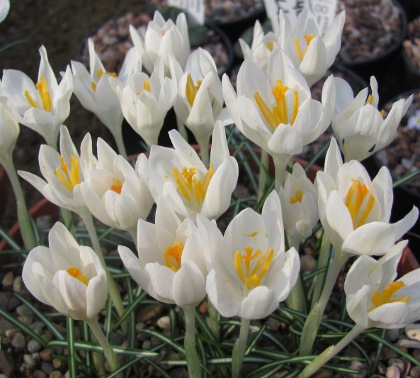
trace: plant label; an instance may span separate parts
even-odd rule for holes
[[[327,28],[335,17],[336,13],[337,4],[337,0],[310,0],[310,4],[312,12],[314,13],[321,31],[321,35],[324,35]]]
[[[271,22],[272,28],[274,33],[277,34],[279,33],[279,23],[278,18],[279,10],[282,9],[284,13],[288,15],[291,25],[294,25],[297,17],[308,3],[308,0],[264,0],[265,7],[267,15]]]
[[[199,24],[203,25],[205,21],[205,9],[204,0],[169,0],[168,3],[169,5],[178,7],[186,10]]]

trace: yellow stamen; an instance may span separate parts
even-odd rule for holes
[[[184,167],[181,172],[174,166],[172,173],[175,181],[181,194],[185,199],[187,201],[200,207],[204,201],[207,190],[214,173],[214,168],[210,163],[209,169],[202,180],[195,177],[196,172],[196,168],[188,168]]]
[[[122,180],[116,179],[118,178],[113,178],[113,185],[111,185],[111,190],[119,194],[121,194],[122,187],[123,185],[121,181]]]
[[[306,46],[304,51],[303,54],[300,46],[298,37],[295,37],[295,45],[299,59],[302,61],[312,40],[315,36],[314,34],[306,34],[305,33],[304,38],[306,42]]]
[[[296,190],[294,198],[292,195],[289,200],[290,204],[294,204],[298,202],[301,203],[302,201],[303,195],[303,191],[298,189],[299,190]]]
[[[250,290],[260,285],[262,279],[268,272],[274,256],[274,251],[272,247],[269,247],[263,256],[260,249],[258,249],[253,253],[254,249],[251,247],[245,247],[245,252],[243,255],[238,249],[234,255],[234,263],[236,271],[241,281],[244,283],[248,290]]]
[[[409,301],[409,297],[407,296],[404,297],[391,299],[396,292],[407,285],[401,281],[394,281],[384,288],[382,292],[376,290],[372,297],[372,301],[375,307],[376,308],[380,306],[388,303],[401,302],[405,302],[405,303]]]
[[[269,51],[272,51],[274,47],[274,45],[273,41],[269,41],[271,42],[268,42],[266,46]]]
[[[349,211],[353,222],[353,225],[355,229],[359,227],[365,223],[367,218],[373,207],[375,200],[375,198],[370,192],[366,185],[362,184],[359,180],[353,180],[352,179],[353,183],[347,193],[345,201],[345,204]]]
[[[42,103],[42,109],[48,112],[52,112],[52,102],[51,97],[46,79],[44,77],[40,77],[40,78],[39,82],[35,85],[40,95]],[[34,99],[30,94],[28,90],[25,90],[24,95],[27,100],[31,106],[35,108],[39,108],[40,107],[37,100]]]
[[[193,80],[190,74],[188,74],[187,78],[186,91],[186,95],[190,106],[193,106],[194,101],[198,91],[200,87],[202,82],[201,80],[197,81],[197,85],[195,85]]]
[[[73,277],[77,279],[83,283],[83,284],[88,285],[89,280],[86,276],[85,277],[77,266],[71,266],[71,267],[67,269],[67,273]]]
[[[266,103],[258,92],[254,92],[254,99],[262,114],[265,119],[272,129],[276,129],[279,124],[289,124],[293,125],[296,119],[298,113],[299,105],[299,96],[297,91],[293,90],[294,96],[293,109],[293,113],[290,118],[288,111],[286,95],[289,87],[285,86],[281,80],[277,80],[275,85],[272,90],[273,95],[275,100],[275,104],[270,108]]]
[[[102,68],[98,68],[97,71],[97,82],[94,81],[92,81],[91,85],[93,90],[95,91],[97,86],[97,84],[101,78],[104,74],[114,77],[118,77],[118,76],[115,72],[111,72],[103,71]]]
[[[70,159],[70,171],[68,165],[65,160],[63,156],[60,157],[61,166],[60,168],[56,168],[55,172],[59,179],[62,183],[69,191],[73,192],[75,186],[80,183],[80,173],[79,162],[77,157],[73,155]]]
[[[373,100],[373,96],[370,94],[367,98],[365,104],[371,104],[372,106]]]
[[[179,241],[175,241],[172,245],[167,248],[164,253],[164,259],[166,266],[173,270],[175,272],[179,270],[181,266],[181,259],[184,247],[183,243]]]
[[[149,81],[147,80],[145,80],[143,85],[144,89],[145,90],[149,92],[151,91],[151,86]]]

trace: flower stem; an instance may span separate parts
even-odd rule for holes
[[[334,346],[331,346],[326,349],[318,356],[299,374],[298,378],[308,378],[317,371],[344,348],[356,337],[366,329],[356,324],[353,328],[339,343]]]
[[[37,245],[29,213],[27,207],[23,191],[17,174],[14,165],[11,155],[2,162],[5,170],[10,180],[13,190],[15,194],[17,205],[17,212],[18,220],[20,227],[22,237],[25,247],[28,251],[32,249]]]
[[[87,230],[91,240],[94,250],[98,256],[106,273],[107,277],[109,292],[112,301],[119,316],[120,316],[124,313],[124,309],[121,296],[115,281],[108,269],[104,258],[95,227],[93,221],[92,215],[87,211],[79,213],[79,215],[85,224]]]
[[[116,143],[118,151],[118,153],[126,159],[127,159],[127,154],[125,146],[122,135],[122,127],[119,127],[117,131],[112,132],[112,134]]]
[[[267,151],[261,149],[260,162],[259,178],[258,185],[257,202],[263,197],[265,190],[267,175],[268,175],[269,157]]]
[[[306,320],[302,331],[302,335],[299,352],[301,356],[311,354],[313,346],[325,309],[338,276],[344,264],[347,260],[349,256],[343,253],[339,250],[336,250],[326,277],[325,283],[319,300],[314,307],[313,307]]]
[[[185,350],[189,376],[191,378],[199,378],[202,376],[201,371],[201,366],[196,347],[195,338],[196,331],[195,322],[195,307],[186,307],[183,308],[185,319],[185,328],[186,330],[184,340],[184,346]]]
[[[240,372],[242,365],[245,353],[247,339],[248,339],[250,320],[248,319],[241,318],[241,322],[240,331],[239,337],[235,343],[232,354],[232,378],[237,378],[240,376]]]
[[[284,184],[286,177],[287,170],[287,166],[288,164],[291,159],[282,159],[278,157],[274,156],[273,155],[273,159],[275,168],[275,190],[278,191]]]
[[[88,323],[96,339],[102,348],[105,356],[109,364],[112,371],[118,370],[119,364],[117,358],[112,348],[104,334],[99,324],[98,320],[96,318],[88,320]],[[122,377],[122,374],[119,375]]]
[[[206,168],[209,168],[210,159],[209,152],[209,138],[205,138],[203,139],[197,140],[198,143],[200,148],[200,156],[202,161]]]

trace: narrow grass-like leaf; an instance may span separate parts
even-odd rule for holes
[[[305,168],[305,172],[309,171],[311,168],[321,156],[325,153],[328,148],[330,144],[330,141],[328,141],[321,147],[308,163]]]
[[[23,39],[19,39],[9,43],[4,46],[0,48],[0,53],[1,53],[6,50],[12,47],[25,41],[27,39],[25,38],[21,38]]]
[[[41,345],[45,348],[48,346],[48,342],[46,341],[27,326],[23,323],[16,319],[15,316],[10,313],[6,310],[1,307],[0,308],[0,315],[6,320],[15,326],[35,340]]]
[[[85,356],[85,362],[86,368],[89,374],[92,374],[92,357],[90,352],[87,352]],[[83,322],[83,335],[84,341],[89,342],[90,342],[90,329],[87,323],[85,322]]]
[[[130,314],[134,312],[134,311],[140,303],[146,297],[146,293],[142,289],[139,293],[133,300],[125,310],[121,317],[119,317],[118,321],[114,324],[113,329],[114,330],[118,328],[127,318]]]
[[[62,334],[57,328],[54,323],[53,323],[41,312],[29,301],[22,296],[18,293],[14,293],[15,296],[23,303],[40,319],[56,338],[60,340],[64,340],[65,338]]]
[[[4,230],[1,226],[0,229],[0,237],[6,241],[7,243],[15,252],[24,253],[25,250],[24,250],[23,246],[19,245],[14,239],[10,237],[6,230]],[[2,251],[2,255],[5,252],[7,251]]]
[[[107,378],[113,378],[118,376],[119,374],[124,372],[130,368],[137,363],[139,363],[145,357],[140,356],[136,358],[134,358],[132,359],[109,375],[108,374]]]
[[[162,334],[156,331],[147,329],[142,329],[140,332],[148,334],[155,337],[160,340],[164,342],[170,347],[176,351],[180,353],[185,355],[185,351],[184,348],[179,345],[169,338]]]
[[[68,317],[67,320],[67,342],[68,354],[69,376],[72,377],[77,377],[77,372],[76,353],[75,344],[74,325],[74,321],[73,319]]]
[[[261,326],[255,335],[252,339],[248,346],[246,347],[245,351],[245,355],[248,355],[258,342],[263,334],[265,332],[266,328],[265,326]]]
[[[408,182],[418,175],[420,174],[420,169],[415,170],[417,171],[412,172],[397,180],[393,183],[393,188],[395,188]]]
[[[160,373],[162,377],[167,378],[171,378],[169,374],[157,364],[153,361],[149,359],[146,358],[145,360],[152,366]]]
[[[373,373],[378,370],[377,369],[379,363],[381,359],[381,356],[384,344],[381,342],[377,343],[379,344],[377,350],[375,354],[375,358],[372,365],[371,369],[371,373]],[[386,333],[386,329],[383,329],[381,333],[381,337],[382,339],[385,337]]]

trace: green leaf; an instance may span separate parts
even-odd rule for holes
[[[77,370],[76,365],[77,367],[76,358],[76,352],[74,342],[75,344],[74,324],[74,320],[71,318],[67,318],[67,344],[68,352],[69,376],[72,377],[76,377],[77,375]]]

